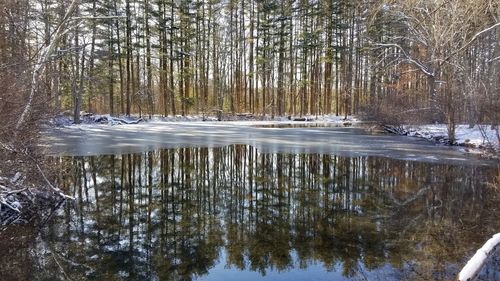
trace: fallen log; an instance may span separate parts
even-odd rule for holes
[[[110,122],[115,123],[117,122],[121,124],[137,124],[145,120],[142,118],[135,120],[129,120],[118,118],[113,117],[109,117],[108,120]]]
[[[291,120],[293,121],[300,121],[298,122],[303,121],[314,121],[314,118],[300,117],[296,117]]]
[[[490,255],[492,255],[500,244],[500,233],[497,233],[484,244],[467,263],[464,267],[460,272],[458,276],[457,281],[465,281],[474,280],[480,272]]]
[[[134,120],[128,120],[123,118],[113,117],[109,115],[98,115],[93,117],[93,122],[98,123],[107,123],[113,125],[124,125],[137,124],[144,121],[144,120],[145,119],[141,118]]]
[[[394,126],[385,124],[381,126],[383,127],[383,129],[388,132],[393,134],[400,135],[407,135],[408,132],[402,127],[400,126]]]

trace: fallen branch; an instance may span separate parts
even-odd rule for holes
[[[45,174],[37,163],[35,163],[36,167],[39,172],[50,188],[60,196],[65,199],[75,200],[75,198],[71,196],[65,194],[58,188],[54,187],[45,175]]]
[[[110,116],[109,121],[113,123],[114,122],[118,122],[124,124],[137,124],[145,120],[142,118],[135,120],[131,120],[131,121],[119,118],[111,117]]]
[[[6,201],[2,199],[0,201],[0,206],[5,205],[5,206],[19,214],[22,212],[17,208],[15,208]]]
[[[32,160],[37,169],[39,173],[50,188],[56,193],[64,199],[75,200],[75,198],[71,196],[65,194],[58,188],[52,185],[52,183],[50,182],[41,168],[34,157],[32,156],[25,150],[23,153],[29,158]],[[21,191],[21,192],[25,190],[26,189],[22,190]],[[18,175],[16,172],[16,176]]]
[[[9,191],[6,193],[6,197],[7,196],[14,194],[22,193],[22,192],[27,190],[27,188],[26,187],[21,189]]]
[[[130,120],[114,117],[113,117],[109,115],[98,115],[93,118],[94,123],[95,122],[106,122],[111,125],[126,124],[124,125],[137,124],[141,122],[144,122],[144,120],[145,119],[141,118],[134,120]]]
[[[0,143],[0,147],[10,152],[15,152],[11,145],[5,144],[1,142]]]
[[[385,124],[381,126],[383,127],[383,129],[388,132],[393,134],[400,135],[406,135],[408,133],[403,127],[399,126],[394,126]]]
[[[498,245],[500,245],[500,233],[497,233],[484,244],[467,263],[461,271],[458,276],[457,281],[463,281],[474,280],[477,276],[481,270],[490,255],[494,253]]]

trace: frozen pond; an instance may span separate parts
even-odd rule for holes
[[[294,123],[293,126],[299,125],[304,127],[293,127],[280,122],[185,122],[181,123],[157,122],[152,122],[133,125],[113,126],[103,125],[82,125],[55,129],[47,139],[50,145],[48,149],[51,154],[72,156],[121,154],[142,152],[162,148],[199,147],[218,147],[234,144],[240,144],[249,145],[258,149],[263,152],[278,153],[323,153],[349,157],[362,156],[373,156],[388,157],[397,159],[445,163],[488,164],[483,161],[478,161],[476,156],[465,153],[463,149],[438,145],[422,140],[407,137],[372,133],[365,128],[344,127],[326,123]]]

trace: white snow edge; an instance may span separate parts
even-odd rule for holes
[[[489,256],[494,253],[497,246],[500,245],[500,233],[497,233],[485,243],[467,263],[461,271],[458,276],[458,280],[461,281],[474,280],[486,261]]]
[[[158,124],[175,122],[176,123],[215,123],[220,124],[243,125],[283,124],[317,123],[350,124],[360,122],[356,115],[348,115],[347,120],[344,116],[326,115],[305,115],[301,117],[297,116],[292,116],[290,120],[287,116],[276,116],[272,118],[269,116],[253,116],[249,119],[242,118],[242,119],[218,121],[215,117],[211,116],[193,115],[189,115],[183,116],[179,115],[171,116],[163,116],[155,115],[150,119],[144,116],[142,118],[137,116],[112,116],[108,114],[104,114],[100,115],[91,115],[91,122],[83,122],[79,124],[75,124],[68,120],[63,127],[84,127],[107,126],[121,125],[136,124],[138,119],[145,122],[143,123],[154,123]],[[106,121],[102,123],[94,121],[102,119],[103,117]],[[297,121],[296,118],[302,118],[306,121]]]
[[[468,125],[456,125],[455,132],[456,144],[461,145],[472,145],[476,147],[489,146],[498,149],[499,147],[499,141],[497,137],[497,133],[495,129],[492,129],[490,125],[476,125],[472,128]],[[412,136],[421,137],[427,139],[447,139],[447,124],[436,124],[432,125],[424,125],[418,126],[406,125],[402,127],[406,130],[408,136]]]

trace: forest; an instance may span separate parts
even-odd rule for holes
[[[326,1],[304,0],[242,0],[238,1],[148,0],[60,0],[21,0],[17,1],[2,1],[0,17],[0,71],[1,118],[12,122],[2,125],[3,132],[27,126],[42,113],[71,115],[75,123],[80,123],[81,114],[106,113],[113,115],[212,115],[218,112],[233,114],[246,113],[258,116],[295,116],[331,114],[339,115],[362,114],[375,119],[393,123],[439,122],[448,124],[451,141],[456,123],[485,123],[497,127],[500,119],[498,0],[433,1],[421,0]]]

